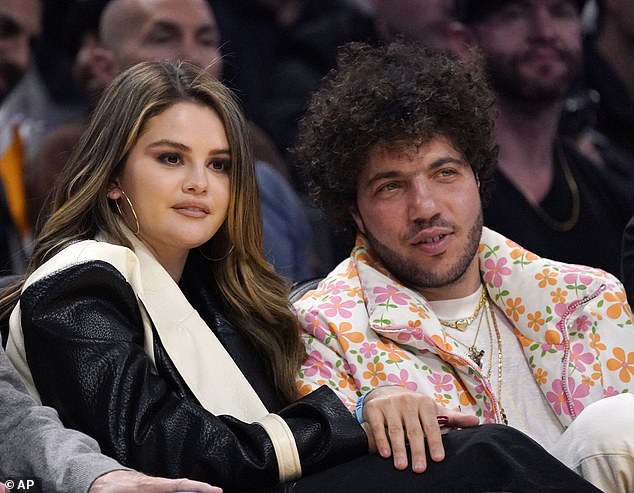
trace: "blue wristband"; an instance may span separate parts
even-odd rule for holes
[[[366,393],[359,398],[356,403],[355,412],[356,417],[359,423],[360,424],[364,424],[365,420],[363,416],[363,410],[364,402],[365,398],[373,391],[371,389],[370,391]]]

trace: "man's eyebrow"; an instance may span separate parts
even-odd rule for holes
[[[378,181],[386,179],[398,178],[409,175],[399,170],[388,170],[390,171],[380,172],[374,175],[367,181],[366,186],[370,186]],[[469,165],[462,159],[450,156],[444,156],[446,157],[441,157],[435,160],[428,165],[428,169],[433,170],[437,169],[448,163],[453,163],[464,167]]]

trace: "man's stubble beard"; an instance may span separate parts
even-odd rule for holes
[[[462,279],[478,251],[483,227],[483,215],[481,210],[469,231],[463,254],[445,272],[435,273],[427,270],[416,262],[404,257],[378,240],[366,226],[365,235],[370,245],[386,269],[404,285],[417,289],[427,289],[447,287],[455,284]]]
[[[486,54],[486,65],[492,87],[497,95],[506,99],[538,107],[555,103],[562,100],[567,94],[573,82],[580,72],[582,64],[582,50],[574,51],[557,49],[566,67],[564,74],[549,84],[539,80],[539,75],[529,78],[521,73],[522,55],[508,55]]]

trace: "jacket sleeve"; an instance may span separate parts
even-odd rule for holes
[[[0,430],[0,481],[11,479],[30,477],[38,478],[42,491],[65,491],[71,493],[85,493],[95,479],[103,474],[123,468],[115,461],[99,453],[99,448],[94,440],[83,434],[63,427],[53,409],[38,405],[28,394],[17,373],[11,365],[4,351],[0,348]]]
[[[92,261],[59,271],[34,283],[21,296],[22,323],[27,361],[43,403],[56,408],[64,424],[84,432],[96,439],[104,452],[126,465],[150,474],[172,477],[188,477],[230,488],[261,487],[278,483],[277,463],[272,443],[261,425],[245,423],[229,416],[213,416],[165,375],[157,374],[145,353],[142,321],[135,294],[131,287],[112,265],[99,261]],[[313,394],[289,406],[278,413],[288,424],[296,441],[304,473],[318,470],[353,458],[367,452],[366,436],[354,419],[331,391],[321,388]]]

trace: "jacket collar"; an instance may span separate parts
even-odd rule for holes
[[[188,301],[176,283],[143,243],[128,229],[124,227],[128,240],[133,244],[135,256],[138,260],[138,278],[129,280],[136,291],[141,306],[147,313],[149,320],[145,320],[145,328],[146,340],[152,340],[153,334],[151,327],[153,325],[162,344],[181,376],[198,400],[206,409],[214,414],[227,414],[248,422],[257,420],[268,414],[266,408],[231,357],[212,331]],[[146,351],[150,354],[151,349],[146,347]]]
[[[535,341],[546,344],[559,344],[565,336],[565,319],[576,307],[595,296],[604,288],[607,276],[603,271],[587,267],[562,263],[542,258],[524,249],[512,241],[487,228],[483,228],[481,242],[477,253],[482,279],[490,298],[509,319],[517,330],[516,334],[523,343]],[[366,301],[371,328],[395,340],[395,334],[407,334],[427,346],[437,346],[442,339],[442,331],[439,321],[425,298],[418,292],[403,285],[388,272],[369,246],[365,237],[359,234],[351,256],[352,265],[356,268]],[[412,312],[417,313],[421,325],[411,326]]]

